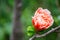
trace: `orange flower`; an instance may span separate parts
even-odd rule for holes
[[[35,13],[35,14],[32,18],[32,22],[34,26],[34,28],[38,31],[47,29],[52,25],[54,21],[49,10],[40,8],[38,8],[36,12]]]

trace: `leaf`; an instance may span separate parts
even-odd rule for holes
[[[27,34],[28,36],[32,36],[35,32],[34,28],[32,26],[28,26],[27,29]]]

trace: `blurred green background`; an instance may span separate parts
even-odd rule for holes
[[[27,36],[27,30],[26,30],[28,26],[32,26],[32,21],[31,23],[32,17],[37,9],[38,8],[40,7],[50,10],[52,15],[54,19],[54,24],[52,25],[53,26],[48,29],[40,32],[40,33],[44,33],[48,31],[52,28],[57,27],[59,24],[60,26],[60,0],[22,0],[23,5],[22,6],[22,14],[21,12],[22,16],[21,14],[21,19],[23,26],[24,34],[24,38],[25,40],[29,40],[29,38],[31,37]],[[13,12],[14,8],[13,10],[14,6],[14,0],[0,0],[0,40],[9,40],[10,35],[12,31],[13,23],[13,14],[14,16]],[[53,33],[52,33],[42,38],[36,38],[36,40],[60,40],[59,37],[60,36],[59,33],[55,32]]]

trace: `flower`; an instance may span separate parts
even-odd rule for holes
[[[38,31],[44,30],[49,28],[53,23],[54,21],[51,15],[51,12],[47,9],[38,8],[35,13],[33,17],[32,18],[32,22],[34,26],[34,28]]]

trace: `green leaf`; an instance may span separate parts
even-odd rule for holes
[[[32,36],[35,32],[34,28],[32,26],[28,26],[27,29],[27,34],[28,36]]]

